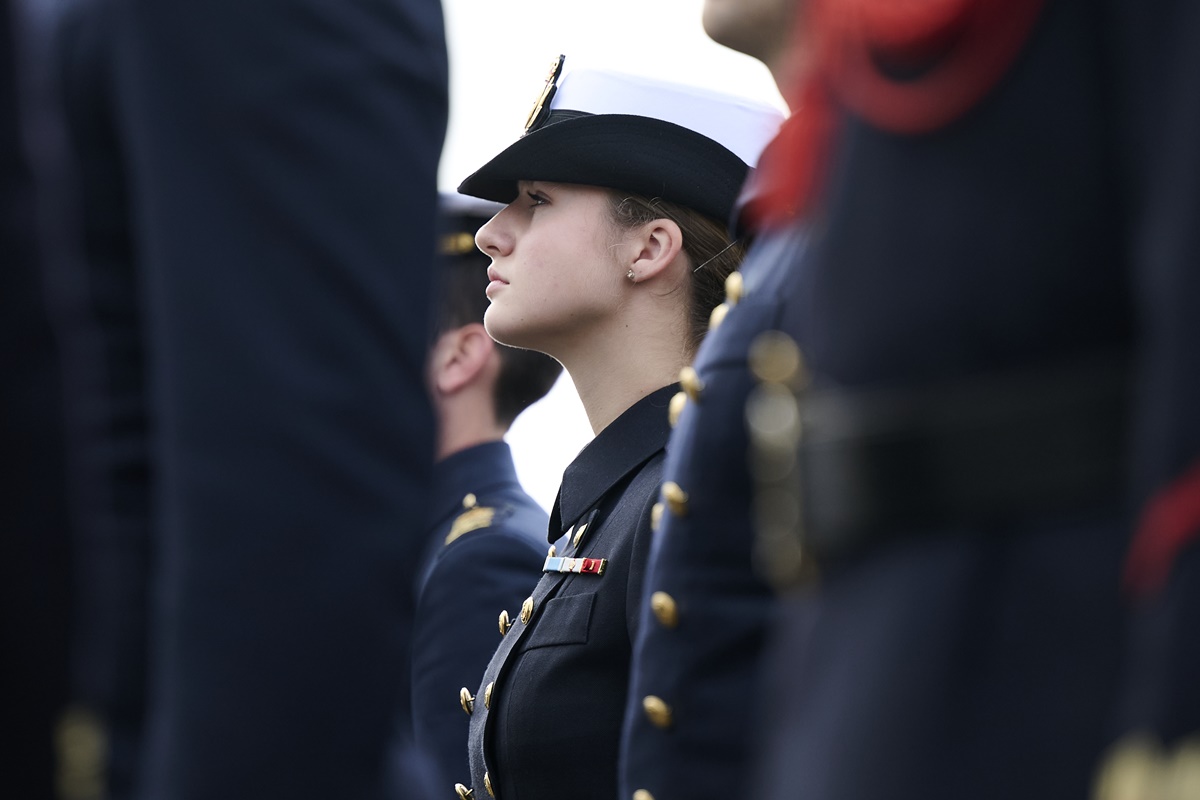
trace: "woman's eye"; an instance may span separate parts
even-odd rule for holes
[[[549,202],[548,198],[541,194],[533,191],[525,192],[531,201],[531,206],[535,207],[546,204]]]

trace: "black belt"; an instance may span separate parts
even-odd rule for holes
[[[837,392],[811,391],[799,396],[801,427],[798,476],[791,483],[798,488],[803,551],[818,558],[843,555],[899,534],[962,524],[978,528],[1034,513],[1064,510],[1097,500],[1111,502],[1124,491],[1128,424],[1132,385],[1128,359],[1104,356],[1017,374],[995,375],[907,391]]]

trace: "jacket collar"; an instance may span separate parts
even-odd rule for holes
[[[656,391],[638,401],[604,429],[587,445],[567,468],[550,516],[548,540],[554,542],[618,483],[664,448],[670,433],[667,411],[670,399],[679,390],[676,383]]]

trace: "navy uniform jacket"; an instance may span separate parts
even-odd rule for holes
[[[793,259],[800,311],[790,332],[805,356],[811,377],[799,406],[819,397],[909,397],[1040,368],[1061,376],[1094,361],[1134,357],[1126,385],[1133,396],[1132,453],[1122,467],[1134,490],[1038,510],[912,526],[895,521],[859,550],[818,561],[818,580],[788,593],[764,695],[763,753],[750,796],[775,799],[1056,798],[1087,796],[1104,749],[1130,721],[1153,732],[1197,731],[1197,680],[1172,682],[1172,691],[1116,721],[1112,703],[1125,678],[1120,572],[1133,525],[1132,512],[1149,494],[1175,481],[1200,456],[1200,269],[1197,58],[1194,44],[1200,16],[1194,3],[1047,3],[1028,41],[1000,83],[964,116],[928,134],[896,135],[846,113],[809,249]],[[997,482],[1009,486],[1053,452],[1049,448],[999,472]],[[1161,663],[1150,686],[1169,675],[1197,675],[1194,661]],[[1176,617],[1174,640],[1196,642],[1194,603],[1189,617]],[[1197,595],[1194,581],[1176,586],[1180,597]]]
[[[410,644],[416,573],[426,540],[434,426],[422,369],[429,344],[437,164],[446,127],[448,71],[441,7],[437,0],[345,4],[334,0],[246,3],[218,0],[204,3],[111,3],[113,77],[122,153],[127,157],[134,248],[144,276],[156,476],[150,683],[141,791],[154,798],[382,798],[392,781],[387,753],[398,715],[408,729]],[[402,767],[408,797],[422,797],[413,761]]]
[[[125,160],[116,124],[112,57],[114,20],[111,0],[76,0],[62,5],[56,53],[60,64],[64,109],[79,188],[83,244],[79,301],[85,303],[94,328],[85,334],[93,391],[72,391],[70,399],[87,426],[75,445],[92,475],[78,540],[73,704],[93,715],[108,745],[102,752],[67,751],[65,771],[83,775],[102,775],[109,800],[131,798],[138,772],[147,687],[147,638],[153,538],[150,531],[152,478],[149,401],[141,274],[134,256]]]
[[[38,238],[40,187],[35,185],[35,164],[26,145],[47,135],[44,118],[33,134],[35,119],[24,114],[32,60],[25,58],[31,34],[15,1],[0,3],[0,263],[0,617],[0,750],[0,794],[42,800],[59,796],[55,784],[54,727],[69,697],[68,668],[70,646],[74,525],[69,501],[68,431],[65,425],[63,372],[54,312],[46,302],[49,287],[59,291]]]
[[[687,497],[686,506],[664,514],[651,548],[634,657],[622,748],[621,798],[628,798],[641,789],[657,800],[736,797],[743,786],[751,747],[759,671],[775,593],[754,565],[753,486],[746,456],[748,444],[742,410],[755,383],[747,363],[749,347],[760,332],[781,327],[787,311],[796,307],[783,257],[803,246],[800,234],[774,244],[769,258],[760,253],[727,281],[726,316],[706,337],[694,363],[701,388],[681,393],[682,412],[669,441],[664,480],[677,484]],[[645,697],[659,697],[672,711],[672,725],[663,728],[645,711]]]
[[[676,387],[665,387],[640,400],[602,431],[567,468],[551,517],[550,536],[561,537],[545,574],[523,606],[507,610],[508,627],[474,697],[470,729],[470,759],[474,796],[518,800],[561,797],[567,784],[572,792],[585,791],[589,797],[616,797],[619,736],[628,683],[631,648],[636,629],[644,569],[668,432],[667,406]],[[555,766],[562,758],[572,763],[569,776]]]
[[[520,487],[507,443],[500,441],[475,446],[449,456],[435,466],[433,504],[436,520],[418,582],[413,639],[412,691],[413,725],[416,738],[435,757],[444,786],[469,775],[467,755],[468,719],[458,701],[461,687],[475,687],[497,646],[496,625],[500,610],[518,607],[540,579],[549,515]]]

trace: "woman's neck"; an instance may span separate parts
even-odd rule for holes
[[[676,381],[680,370],[691,361],[680,342],[679,329],[671,330],[669,325],[658,325],[663,330],[649,331],[627,327],[608,331],[606,335],[589,337],[589,341],[559,358],[573,381],[594,433],[598,434],[632,405],[653,392]]]

